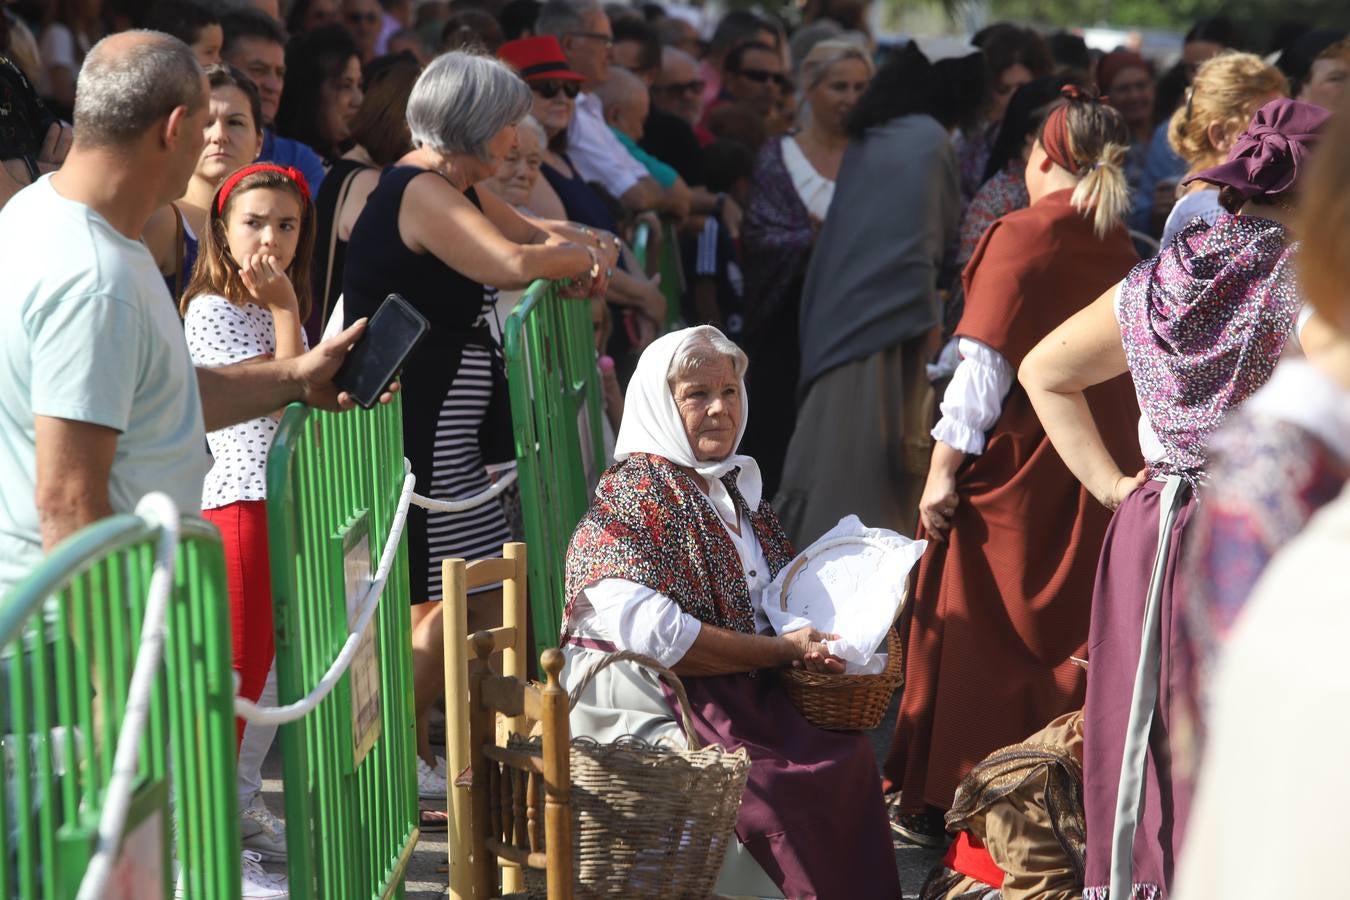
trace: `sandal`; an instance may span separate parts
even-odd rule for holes
[[[895,803],[889,811],[889,817],[892,830],[905,842],[922,847],[940,849],[947,845],[949,838],[946,832],[944,816],[941,812],[931,807],[920,813],[906,814],[900,812],[899,805]]]

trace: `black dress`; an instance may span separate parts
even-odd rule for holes
[[[497,290],[467,278],[429,253],[413,253],[399,236],[398,213],[408,184],[418,176],[442,177],[411,165],[386,168],[354,227],[348,249],[343,282],[345,326],[373,313],[389,293],[400,293],[428,319],[432,328],[405,365],[402,378],[405,453],[412,464],[418,493],[445,500],[472,496],[490,487],[479,440],[486,421],[499,421],[488,410],[501,408],[505,384],[500,375],[500,350],[488,328],[485,313],[495,305]],[[441,598],[441,560],[453,557],[472,559],[498,555],[510,535],[500,501],[492,501],[463,513],[430,513],[412,506],[408,520],[410,574],[413,603]],[[476,192],[471,187],[464,196],[479,207]]]

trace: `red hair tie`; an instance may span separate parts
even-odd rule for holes
[[[293,167],[283,167],[269,163],[255,163],[238,170],[226,179],[218,190],[216,205],[217,216],[223,214],[229,196],[242,179],[251,175],[263,172],[273,172],[289,178],[297,187],[305,203],[309,203],[311,199],[310,189],[304,176],[299,170]]]

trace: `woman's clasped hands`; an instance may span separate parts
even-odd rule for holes
[[[838,674],[843,672],[845,667],[844,661],[830,653],[824,642],[838,639],[838,635],[821,632],[811,627],[807,627],[782,634],[781,638],[792,645],[794,653],[797,657],[792,662],[793,668],[804,668],[810,671]]]

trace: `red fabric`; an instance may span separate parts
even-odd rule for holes
[[[265,501],[240,501],[221,508],[203,511],[203,517],[215,525],[222,535],[230,602],[233,668],[240,676],[239,696],[255,702],[261,695],[274,655],[274,638],[266,508]],[[237,718],[237,750],[243,734],[244,721]]]
[[[918,568],[906,638],[905,689],[885,772],[890,788],[902,790],[902,813],[918,813],[927,805],[949,809],[959,782],[988,753],[1020,741],[1084,701],[1085,676],[1069,656],[1084,656],[1096,564],[1110,515],[1069,472],[1048,440],[1024,390],[1014,384],[982,455],[968,458],[955,475],[959,501],[946,542],[931,542]],[[955,333],[987,343],[1017,369],[1028,351],[1048,333],[1124,276],[1136,260],[1124,227],[1099,241],[1089,221],[1071,207],[1067,190],[1005,217],[990,228],[966,271],[966,312]],[[1142,467],[1135,429],[1139,413],[1128,375],[1088,390],[1087,398],[1108,449],[1126,473]]]
[[[1068,103],[1061,103],[1052,110],[1045,120],[1040,137],[1042,148],[1050,160],[1058,166],[1076,175],[1081,168],[1074,159],[1068,130],[1067,117],[1069,107]]]
[[[979,839],[966,830],[958,832],[955,842],[949,848],[942,861],[943,865],[949,869],[967,877],[976,879],[994,888],[1001,888],[1005,875]]]

